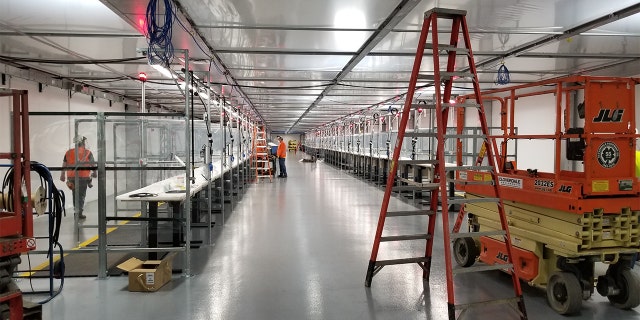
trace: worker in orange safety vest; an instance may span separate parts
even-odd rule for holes
[[[90,150],[86,149],[86,137],[79,136],[74,139],[75,147],[68,150],[64,155],[62,167],[68,169],[61,172],[60,180],[64,182],[66,177],[66,184],[72,192],[74,207],[74,215],[79,219],[85,219],[86,217],[83,213],[83,209],[86,195],[87,187],[92,187],[92,178],[97,177],[97,171],[86,169],[77,169],[80,167],[95,166],[95,161],[93,155]]]
[[[285,162],[286,156],[286,149],[287,149],[282,137],[278,136],[279,143],[276,156],[277,156],[279,162],[280,174],[277,176],[281,178],[286,178],[287,174]]]

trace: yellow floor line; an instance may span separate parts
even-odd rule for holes
[[[49,261],[45,261],[31,270],[31,272],[24,272],[18,276],[20,277],[29,277],[49,266]],[[78,250],[85,247],[99,238],[99,234],[92,237],[79,244],[77,247],[70,249],[70,251]],[[107,228],[106,233],[108,234],[116,230],[118,227],[129,223],[129,220],[124,220],[120,222],[119,221],[118,226],[114,227]],[[60,260],[60,256],[56,255],[53,260],[53,264],[54,263]],[[133,217],[138,217],[142,215],[139,211],[138,213],[134,214]],[[69,255],[71,253],[65,253],[63,256]]]

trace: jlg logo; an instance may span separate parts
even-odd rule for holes
[[[561,185],[558,191],[560,192],[569,193],[572,191],[572,186],[562,185]]]
[[[508,255],[506,255],[506,254],[502,252],[498,252],[498,255],[495,257],[498,259],[505,262],[508,262]]]
[[[594,123],[613,122],[621,122],[623,116],[624,110],[622,109],[600,109],[599,113],[593,120]]]

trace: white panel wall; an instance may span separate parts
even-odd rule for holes
[[[30,116],[30,130],[31,160],[40,162],[49,167],[61,167],[64,154],[68,148],[72,147],[74,132],[74,119],[79,117],[59,116]],[[21,79],[8,77],[8,82],[5,87],[24,90],[28,90],[29,108],[31,112],[37,111],[58,112],[78,111],[89,112],[124,112],[124,104],[114,102],[112,107],[109,107],[109,101],[104,99],[96,99],[92,104],[90,96],[76,92],[69,98],[68,91],[54,87],[44,87],[42,92],[38,92],[38,84]],[[10,98],[0,98],[0,152],[9,151],[10,135],[9,114]],[[88,147],[97,159],[96,123],[81,123],[79,133],[88,138]],[[60,172],[51,172],[59,189],[65,190],[68,200],[72,198],[68,188],[59,180]],[[87,191],[87,202],[97,199],[97,186]],[[113,153],[113,136],[108,133],[106,139],[108,155]],[[113,186],[113,180],[109,172],[107,178],[107,186]],[[0,168],[0,178],[4,176],[6,169]],[[107,195],[114,193],[112,188],[107,188]],[[72,207],[72,202],[67,200],[67,207]],[[123,142],[125,137],[119,137]],[[88,119],[94,117],[82,117]],[[3,160],[1,164],[7,164]],[[123,148],[125,143],[120,144]]]
[[[516,101],[515,117],[514,122],[519,134],[552,134],[555,130],[555,119],[556,115],[555,106],[555,101],[552,95],[530,97],[522,98]],[[554,145],[552,140],[527,140],[521,139],[517,141],[517,167],[522,170],[531,169],[536,169],[543,172],[553,172],[554,168]],[[491,114],[489,126],[499,127],[501,122],[500,113],[500,104],[493,101],[490,105],[491,110],[487,110],[487,114]],[[514,144],[509,144],[510,149]],[[513,150],[508,151],[512,154]]]

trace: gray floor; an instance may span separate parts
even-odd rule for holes
[[[378,188],[323,163],[299,163],[300,154],[290,156],[287,162],[289,178],[252,185],[230,215],[224,227],[217,226],[214,244],[194,251],[192,277],[174,276],[173,281],[156,293],[132,293],[127,291],[127,277],[114,277],[104,280],[89,278],[66,279],[63,293],[44,306],[44,319],[316,319],[447,319],[446,298],[442,257],[442,241],[436,241],[434,263],[429,284],[423,284],[419,267],[415,265],[386,267],[374,278],[372,288],[365,288],[363,284],[383,192]],[[476,275],[463,278],[456,283],[458,297],[462,300],[509,293],[510,278],[501,272],[485,274],[481,279]],[[584,303],[582,312],[571,319],[640,319],[640,308],[626,312],[611,307],[606,299],[596,294]],[[549,310],[543,292],[526,286],[525,297],[530,319],[566,319]],[[422,243],[406,246],[394,244],[381,247],[380,258],[410,256],[425,249]],[[426,222],[412,216],[389,228],[399,231],[424,231]],[[470,314],[470,319],[506,319],[510,313],[496,308]],[[399,210],[412,208],[409,204],[393,199],[391,207]],[[33,282],[36,287],[43,283]]]

